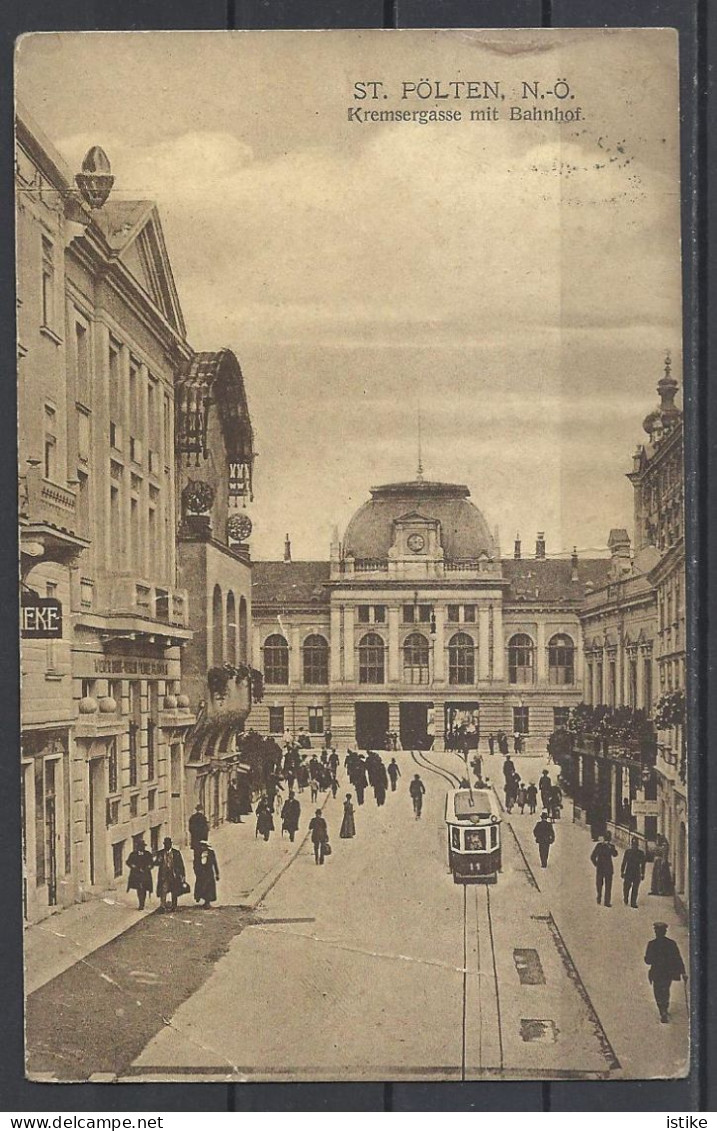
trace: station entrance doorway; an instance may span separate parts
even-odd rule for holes
[[[355,722],[356,744],[360,750],[382,750],[386,748],[386,737],[389,727],[389,704],[384,702],[355,703]]]
[[[420,702],[400,702],[399,707],[400,741],[403,750],[430,750],[433,744],[435,736],[434,717],[434,707],[432,703]]]

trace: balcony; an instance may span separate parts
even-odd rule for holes
[[[188,623],[189,612],[187,590],[154,585],[133,573],[106,574],[93,580],[92,609],[88,609],[86,602],[82,605],[81,619],[90,627],[125,633],[140,633],[182,641],[191,639]]]

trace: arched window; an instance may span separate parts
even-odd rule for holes
[[[411,684],[427,684],[429,680],[429,642],[421,633],[413,633],[406,637],[403,647],[403,668],[404,682]]]
[[[303,665],[304,683],[314,685],[328,685],[328,643],[322,635],[314,634],[307,637],[304,642],[303,649]]]
[[[368,633],[360,640],[358,649],[359,659],[359,683],[364,684],[383,684],[385,680],[385,665],[384,661],[385,649],[384,642],[381,636],[375,633]]]
[[[264,677],[267,684],[289,685],[289,650],[287,640],[281,634],[273,634],[266,639],[264,645]]]
[[[233,592],[230,590],[227,596],[226,615],[227,647],[227,662],[235,666],[237,662],[237,633],[236,604]]]
[[[509,683],[514,684],[528,684],[533,682],[534,658],[534,647],[532,639],[526,634],[516,634],[510,640],[508,646],[508,661]]]
[[[574,660],[575,650],[573,641],[567,634],[558,634],[551,638],[548,648],[549,674],[549,683],[557,685],[570,685],[574,683]]]
[[[219,585],[215,585],[213,593],[212,606],[212,626],[211,630],[212,648],[212,662],[214,666],[219,667],[224,663],[224,636],[223,613],[223,602],[221,589]]]
[[[459,684],[470,685],[475,684],[475,647],[473,639],[467,633],[456,633],[449,642],[449,683],[455,685]]]
[[[246,599],[242,596],[239,605],[239,659],[241,663],[248,663],[248,616]]]

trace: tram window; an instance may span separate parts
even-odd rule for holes
[[[452,847],[456,849],[460,849],[460,829],[455,827],[451,829],[451,839]]]
[[[497,846],[498,838],[498,833],[497,826],[493,825],[490,830],[491,834],[491,847],[493,848]]]
[[[486,829],[470,829],[465,831],[465,847],[467,851],[484,851],[486,847],[485,834]]]

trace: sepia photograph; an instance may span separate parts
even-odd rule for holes
[[[590,29],[31,33],[16,42],[15,123],[22,842],[26,1076],[40,1082],[639,1080],[684,1078],[690,1070],[690,841],[686,615],[678,38],[674,29]]]

